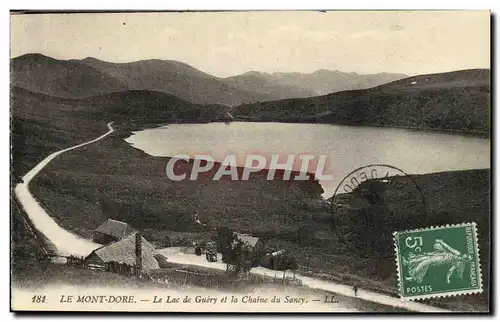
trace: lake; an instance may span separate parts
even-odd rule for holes
[[[193,157],[197,155],[209,155],[221,163],[228,154],[235,154],[238,165],[243,166],[247,155],[256,154],[265,156],[269,166],[270,155],[280,155],[279,163],[285,163],[289,155],[295,156],[295,162],[289,169],[300,170],[299,155],[307,154],[315,156],[309,168],[314,172],[320,156],[324,154],[326,162],[322,173],[331,177],[320,182],[324,190],[324,197],[332,196],[338,185],[346,175],[357,168],[371,164],[387,164],[398,168],[408,174],[419,174],[455,170],[490,168],[490,140],[486,139],[438,132],[423,132],[401,129],[370,127],[359,127],[319,124],[261,123],[231,122],[233,123],[173,124],[134,132],[126,141],[134,147],[154,156],[174,156],[184,154]]]

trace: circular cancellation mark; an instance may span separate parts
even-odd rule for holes
[[[334,194],[329,200],[333,227],[343,251],[355,253],[363,257],[379,258],[394,257],[393,242],[393,231],[412,229],[422,226],[426,219],[426,202],[421,189],[413,178],[400,169],[390,165],[382,164],[373,164],[356,169],[348,174],[337,187]]]

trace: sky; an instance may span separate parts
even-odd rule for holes
[[[474,68],[490,68],[490,13],[486,11],[332,11],[324,12],[305,11],[271,12],[101,13],[11,15],[11,58],[28,53],[41,53],[57,59],[79,59],[91,57],[113,62],[126,62],[147,59],[161,59],[181,61],[207,73],[220,77],[228,77],[253,70],[263,72],[295,72],[310,73],[320,69],[336,70],[366,74],[384,72],[416,75]]]

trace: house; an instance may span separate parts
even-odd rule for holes
[[[287,255],[285,250],[279,250],[274,252],[265,254],[262,258],[260,262],[260,266],[271,269],[275,270],[279,270],[280,259]]]
[[[88,263],[89,267],[104,267],[106,263],[116,262],[114,263],[126,264],[132,267],[138,267],[144,271],[147,271],[159,268],[159,264],[155,257],[157,253],[154,247],[139,233],[130,234],[124,238],[101,247],[93,251],[85,260]]]
[[[109,219],[103,223],[94,231],[93,236],[93,242],[104,245],[117,241],[132,234],[137,231],[134,229],[127,223],[112,219]]]
[[[234,232],[234,234],[238,240],[242,241],[251,251],[252,253],[252,265],[258,264],[259,262],[259,258],[262,254],[263,248],[263,244],[262,240],[257,237],[252,236],[248,234]]]
[[[258,248],[259,244],[259,238],[255,237],[252,236],[247,234],[234,232],[234,234],[238,240],[241,240],[244,244],[248,246],[252,249]]]

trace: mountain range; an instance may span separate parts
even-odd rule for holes
[[[208,122],[227,118],[228,111],[238,121],[311,122],[335,124],[396,127],[430,130],[441,130],[465,132],[488,136],[490,129],[490,69],[475,69],[408,77],[402,74],[389,74],[363,75],[322,70],[310,74],[249,72],[238,76],[218,78],[200,71],[186,64],[177,61],[149,60],[127,63],[111,63],[91,58],[79,60],[58,60],[39,54],[27,54],[11,60],[12,101],[19,102],[29,98],[36,105],[46,105],[55,107],[59,110],[69,109],[73,111],[72,117],[100,122],[111,119],[116,121],[145,123],[184,122]],[[23,106],[15,114],[31,108]],[[325,95],[316,95],[325,92],[331,92]]]
[[[396,293],[397,278],[391,272],[395,262],[390,258],[358,257],[331,237],[331,213],[317,206],[322,189],[317,181],[301,181],[295,186],[284,180],[269,181],[265,175],[255,180],[211,180],[209,176],[179,182],[165,179],[165,167],[169,158],[152,157],[122,140],[133,130],[173,122],[206,122],[223,119],[228,111],[239,121],[307,122],[461,131],[489,136],[490,126],[490,70],[478,69],[417,76],[394,80],[364,76],[364,80],[343,82],[344,78],[316,81],[304,74],[268,74],[253,72],[223,79],[211,76],[180,62],[152,60],[122,64],[108,63],[93,59],[63,61],[37,54],[20,56],[11,61],[11,180],[18,180],[50,153],[93,139],[107,131],[106,123],[114,121],[115,133],[104,140],[65,153],[51,162],[31,183],[30,190],[59,225],[81,236],[90,237],[96,226],[109,217],[125,221],[142,230],[149,241],[173,241],[171,231],[189,242],[200,227],[193,224],[192,215],[200,212],[202,222],[218,227],[223,225],[267,240],[268,247],[293,251],[302,267],[317,267],[322,277],[332,274],[344,282]],[[484,266],[489,267],[490,170],[470,170],[412,176],[425,195],[427,215],[422,227],[442,225],[456,220],[477,222]],[[381,231],[366,231],[357,226],[367,213],[362,211],[342,226],[342,231],[359,234],[363,243],[368,246],[380,241]],[[394,197],[391,209],[404,209],[409,201]],[[487,304],[489,291],[485,284],[485,291],[472,300]],[[27,237],[22,235],[13,242],[26,241]],[[368,213],[378,213],[376,207],[367,209]],[[312,74],[330,74],[327,70]],[[488,269],[483,278],[488,281]]]
[[[338,71],[333,71],[322,69],[315,72],[307,74],[299,73],[287,73],[279,72],[271,74],[255,72],[250,72],[235,77],[240,78],[246,78],[250,76],[262,79],[266,79],[270,82],[281,84],[294,88],[298,88],[314,94],[308,96],[314,96],[323,95],[340,91],[362,89],[373,87],[408,77],[408,75],[399,73],[388,73],[368,74],[364,75],[351,72],[349,73]]]
[[[290,73],[279,73],[269,74],[257,72],[250,72],[236,76],[221,78],[210,75],[179,61],[152,59],[126,63],[112,63],[89,57],[81,60],[59,60],[39,54],[28,54],[11,59],[11,84],[36,92],[64,98],[82,98],[109,93],[128,90],[143,90],[164,92],[195,104],[221,104],[229,106],[280,99],[308,97],[345,90],[366,88],[406,77],[404,74],[389,74],[385,73],[369,75],[322,70],[310,74]]]
[[[241,105],[233,108],[231,112],[237,119],[249,121],[310,122],[352,125],[399,127],[421,129],[430,129],[478,133],[488,135],[490,130],[490,69],[473,69],[446,73],[423,75],[411,77],[367,89],[346,91],[308,98],[297,98]]]

